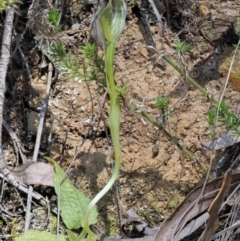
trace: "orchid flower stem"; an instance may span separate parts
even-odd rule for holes
[[[114,184],[118,176],[120,168],[121,156],[121,150],[119,137],[120,135],[120,106],[119,102],[118,93],[116,89],[114,77],[114,60],[115,44],[120,36],[125,27],[125,23],[127,8],[125,0],[109,0],[107,4],[101,11],[99,15],[99,20],[103,36],[107,43],[106,48],[104,42],[105,58],[105,65],[106,81],[107,85],[108,93],[110,97],[110,103],[109,124],[111,135],[115,156],[115,163],[111,178],[104,188],[96,195],[90,203],[86,211],[84,218],[84,223],[83,228],[88,234],[88,241],[95,241],[97,238],[95,234],[90,230],[88,221],[90,212],[93,207],[111,188]]]
[[[121,154],[120,147],[119,135],[120,129],[120,106],[118,96],[118,92],[117,94],[114,78],[114,71],[113,62],[114,58],[115,44],[113,43],[109,43],[106,50],[105,59],[105,64],[107,72],[107,76],[108,90],[110,97],[110,111],[109,122],[111,133],[112,140],[114,148],[115,156],[115,164],[118,168],[118,172],[119,172],[120,164],[120,152]]]
[[[109,181],[106,185],[94,198],[89,205],[86,211],[84,219],[84,230],[89,234],[88,241],[95,241],[97,238],[95,234],[90,230],[88,221],[90,212],[94,205],[108,192],[115,182],[118,176],[120,168],[121,152],[119,136],[120,126],[120,106],[116,89],[114,78],[114,69],[113,65],[115,48],[115,43],[109,43],[105,51],[105,59],[106,75],[108,90],[110,98],[110,111],[109,122],[112,140],[114,149],[115,157],[115,163],[112,176]]]

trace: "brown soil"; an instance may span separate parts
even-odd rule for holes
[[[222,15],[221,10],[225,9],[229,15],[238,14],[239,5],[238,1],[218,2],[198,6],[195,2],[190,0],[181,5],[171,4],[169,14],[170,22],[164,31],[164,36],[160,36],[154,17],[149,8],[140,8],[149,14],[149,26],[148,30],[140,17],[140,10],[132,2],[128,4],[128,15],[125,30],[117,46],[115,59],[116,67],[116,82],[121,83],[127,82],[128,93],[125,100],[121,102],[121,134],[122,159],[120,175],[115,187],[97,204],[100,212],[99,226],[102,232],[106,232],[110,224],[108,235],[119,233],[119,215],[132,208],[149,222],[151,226],[159,226],[174,210],[190,190],[202,181],[205,176],[204,172],[209,166],[211,152],[202,148],[201,143],[209,139],[210,132],[206,119],[207,113],[212,105],[211,101],[203,96],[198,90],[188,84],[184,77],[179,74],[173,67],[161,60],[155,62],[148,58],[153,55],[146,47],[153,39],[155,43],[156,54],[155,59],[162,55],[167,55],[181,67],[183,63],[173,49],[178,36],[193,46],[192,50],[182,55],[187,70],[214,98],[218,99],[226,76],[219,75],[217,68],[219,59],[223,59],[224,53],[232,50],[228,48],[235,40],[224,39],[218,42],[203,35],[199,25],[200,20],[207,19],[210,13],[220,19]],[[97,86],[94,82],[90,84],[89,89],[84,81],[78,83],[72,78],[64,77],[60,74],[52,87],[49,103],[49,109],[54,119],[52,142],[48,144],[47,139],[49,131],[49,116],[46,121],[46,126],[41,147],[41,155],[50,156],[61,164],[66,170],[77,151],[79,152],[70,169],[69,176],[76,187],[92,198],[101,190],[110,178],[112,166],[111,157],[111,142],[106,134],[108,113],[108,98],[101,113],[99,105],[103,100],[104,91],[97,93]],[[27,157],[31,158],[35,140],[39,115],[33,107],[40,107],[40,103],[33,98],[35,94],[34,89],[44,94],[47,77],[47,68],[38,68],[43,56],[34,48],[35,44],[31,36],[26,35],[26,41],[22,45],[25,54],[28,58],[33,84],[29,84],[28,75],[17,53],[12,59],[8,77],[8,89],[6,97],[5,118],[24,145],[28,151]],[[63,17],[63,29],[71,29],[73,24],[79,23],[82,30],[88,28],[92,14],[91,5],[85,6],[78,1],[70,0]],[[197,158],[195,162],[191,160],[159,130],[139,114],[132,105],[133,101],[159,123]],[[89,30],[74,35],[74,43],[68,46],[69,52],[82,61],[79,55],[79,48],[89,41]],[[169,98],[169,104],[167,117],[154,106],[154,102],[149,100],[158,96]],[[240,101],[240,94],[228,85],[224,98],[229,105],[238,105]],[[16,159],[7,133],[3,141],[5,148],[6,161],[15,165]],[[225,19],[220,23],[224,25]],[[22,12],[26,11],[23,6]]]

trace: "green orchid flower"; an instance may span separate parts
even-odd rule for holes
[[[108,43],[115,43],[118,39],[123,31],[125,26],[125,23],[127,8],[125,1],[126,0],[109,0],[107,4],[103,9],[100,14],[100,22],[102,29],[103,34]]]

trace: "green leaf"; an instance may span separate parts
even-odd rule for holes
[[[78,241],[78,239],[77,238],[71,230],[66,230],[68,235],[69,241]]]
[[[54,185],[55,191],[59,199],[59,190],[60,192],[60,206],[61,216],[63,221],[68,229],[77,229],[83,226],[83,218],[86,210],[91,200],[87,197],[84,194],[74,187],[70,181],[65,174],[62,168],[52,159],[48,157],[49,158],[45,158],[50,162],[54,164],[55,170]],[[96,207],[95,207],[90,211],[89,221],[89,225],[97,223],[97,219],[98,213]],[[58,189],[60,185],[60,190]]]
[[[50,219],[51,223],[50,221],[51,225],[50,227],[50,231],[52,234],[57,226],[57,217],[56,216],[51,214],[50,217]]]
[[[53,234],[49,232],[45,231],[31,230],[27,230],[23,235],[13,238],[13,241],[55,241],[56,239],[56,234]],[[66,241],[65,237],[63,235],[59,235],[59,241]]]
[[[53,25],[57,27],[59,24],[61,17],[61,13],[56,9],[54,9],[47,14],[47,15],[49,22]]]

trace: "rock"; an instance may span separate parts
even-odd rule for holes
[[[71,28],[72,30],[76,30],[80,29],[80,24],[78,23],[76,23],[72,25]]]

